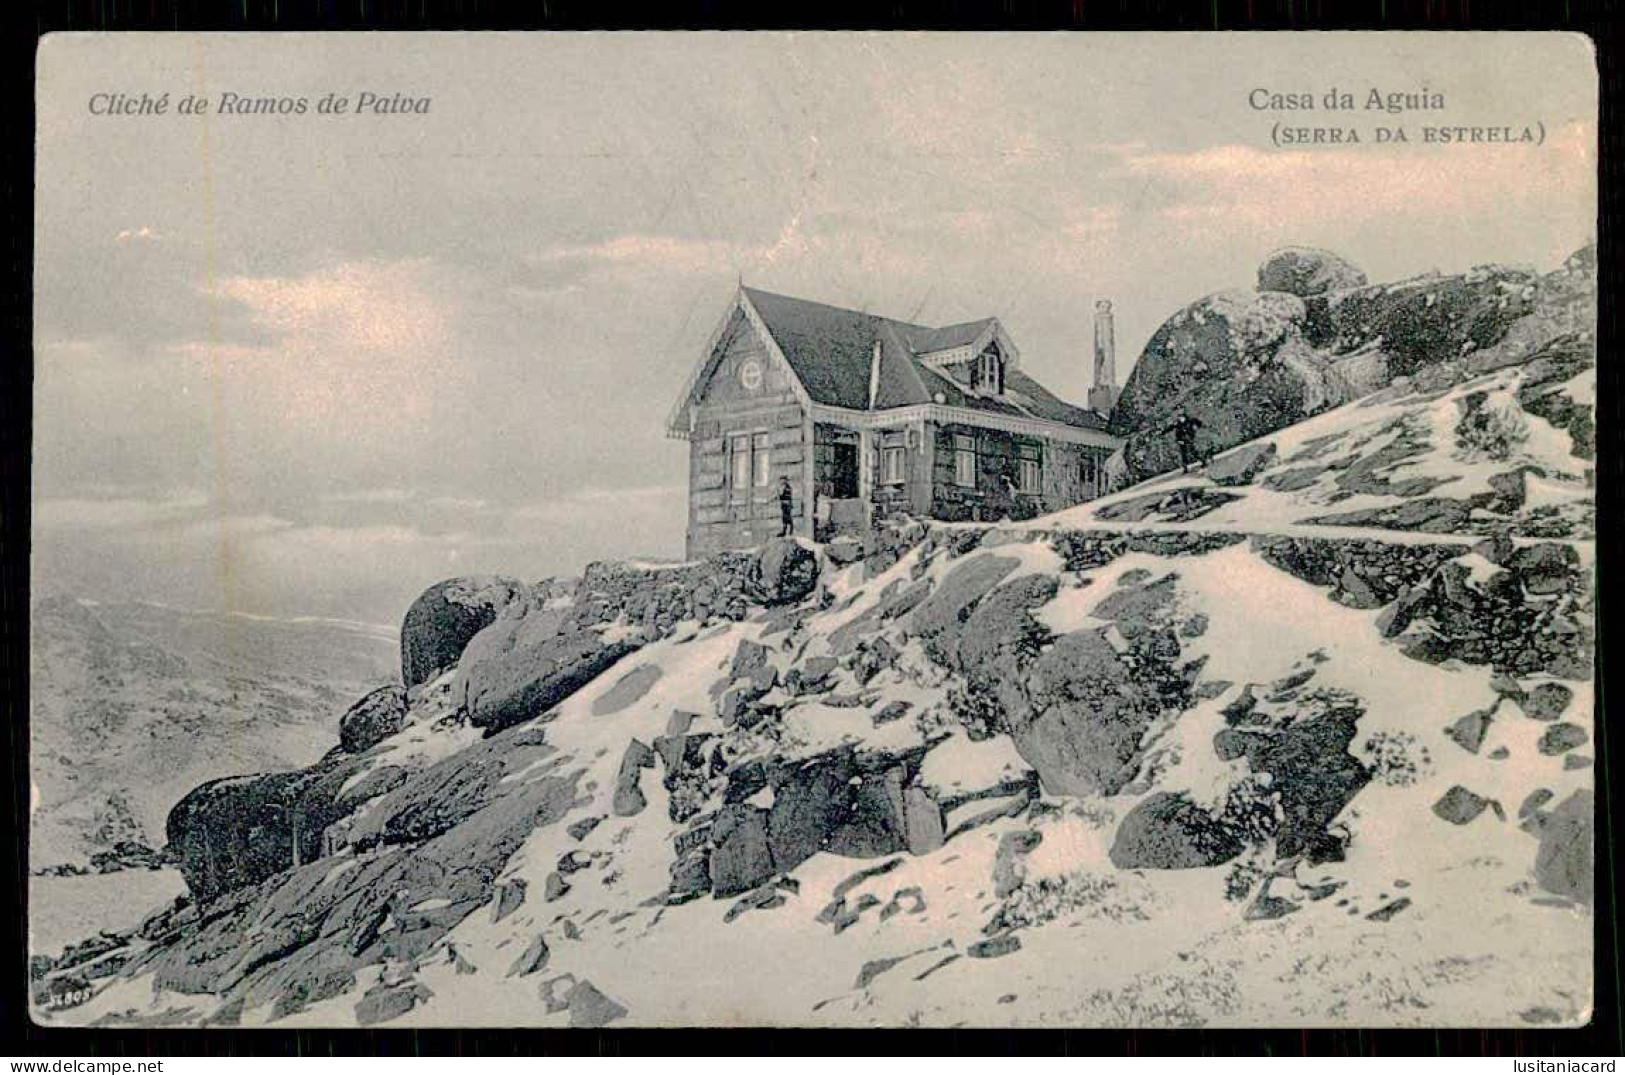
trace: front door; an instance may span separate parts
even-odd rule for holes
[[[859,494],[859,452],[857,443],[838,443],[833,446],[830,495],[832,499],[845,499],[856,498]]]

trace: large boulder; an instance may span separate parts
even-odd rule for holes
[[[601,630],[576,628],[562,610],[531,607],[501,617],[470,643],[452,688],[454,696],[460,699],[472,725],[493,732],[538,716],[579,690],[639,645],[635,636],[609,640]]]
[[[351,755],[336,753],[311,768],[289,772],[226,778],[206,783],[187,794],[169,813],[165,827],[169,846],[179,859],[181,872],[194,898],[204,903],[325,855],[327,830],[362,804],[363,798],[342,794],[345,785],[364,763]]]
[[[562,822],[580,802],[579,771],[536,772],[536,762],[553,752],[541,737],[521,730],[467,747],[412,775],[408,782],[348,822],[358,850],[368,851],[352,869],[335,869],[332,860],[310,859],[208,906],[195,925],[143,954],[143,968],[159,989],[191,994],[214,994],[238,1009],[279,1006],[284,1013],[349,991],[366,966],[410,967],[469,915],[488,908],[511,858],[539,828]],[[344,765],[358,766],[363,760],[338,754]]]
[[[952,660],[965,622],[974,606],[1008,575],[1021,565],[1015,557],[980,554],[957,563],[944,577],[934,591],[910,613],[906,622],[906,632],[911,636],[920,638],[931,655],[946,664]]]
[[[1304,247],[1287,247],[1272,253],[1258,269],[1257,286],[1260,292],[1282,292],[1305,298],[1330,292],[1366,286],[1366,275],[1344,258],[1326,250]]]
[[[387,685],[370,693],[357,702],[341,717],[339,726],[341,746],[345,752],[353,754],[362,753],[404,728],[407,715],[407,702],[404,689],[397,685]]]
[[[1174,315],[1153,334],[1128,379],[1111,419],[1113,431],[1125,436],[1124,464],[1129,480],[1138,480],[1179,467],[1178,447],[1170,425],[1187,415],[1201,423],[1196,447],[1208,455],[1293,424],[1325,407],[1331,397],[1326,373],[1329,362],[1314,353],[1304,336],[1305,307],[1302,298],[1279,292],[1225,292],[1204,297]]]
[[[1011,735],[1020,756],[1035,768],[1047,793],[1067,795],[1115,794],[1132,778],[1143,736],[1158,714],[1160,702],[1151,686],[1143,683],[1101,631],[1085,630],[1063,635],[1033,663],[1025,681],[1032,708],[1007,712]]]
[[[819,574],[818,558],[813,551],[793,539],[784,538],[767,542],[758,554],[751,581],[756,597],[762,604],[771,606],[797,603],[808,596],[816,586]]]
[[[407,688],[417,686],[456,664],[471,639],[494,621],[502,610],[523,594],[525,588],[515,580],[492,576],[474,576],[447,580],[428,588],[410,607],[403,621],[400,636],[402,680]]]

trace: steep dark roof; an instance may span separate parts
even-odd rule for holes
[[[978,395],[918,360],[920,354],[968,345],[984,334],[992,318],[933,328],[745,287],[745,293],[811,398],[817,403],[857,410],[869,410],[871,369],[877,340],[881,347],[881,362],[876,387],[875,410],[941,401],[947,405],[1015,418],[1037,418],[1085,429],[1105,430],[1105,417],[1062,401],[1019,370],[1009,370],[1003,398]]]
[[[748,288],[744,290],[805,389],[815,402],[852,409],[866,409],[868,405],[871,360],[881,318],[863,313]]]

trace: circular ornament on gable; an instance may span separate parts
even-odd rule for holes
[[[754,392],[760,388],[763,378],[763,371],[759,361],[753,359],[743,362],[737,374],[741,385],[747,391]]]

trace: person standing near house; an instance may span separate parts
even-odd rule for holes
[[[1197,451],[1196,440],[1197,432],[1204,424],[1190,414],[1184,414],[1168,428],[1175,436],[1181,463],[1182,473],[1188,471],[1193,463],[1199,463],[1201,459]]]
[[[784,537],[793,536],[794,528],[794,496],[792,486],[787,476],[781,476],[778,491],[778,497],[781,515],[781,531],[779,536]]]

